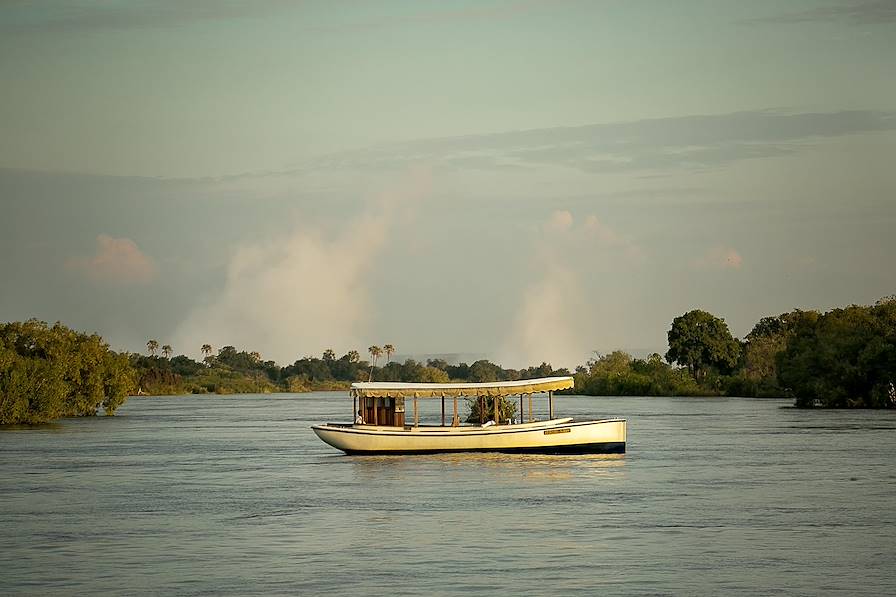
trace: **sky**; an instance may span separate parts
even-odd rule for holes
[[[734,335],[742,338],[761,317],[789,311],[871,303],[896,291],[896,1],[560,0],[406,1],[9,1],[0,5],[0,322],[36,318],[102,334],[117,350],[143,351],[149,338],[195,357],[203,344],[233,345],[285,364],[332,347],[337,353],[390,343],[403,355],[458,353],[483,355],[512,368],[544,362],[570,367],[612,350],[664,353],[672,319],[697,307],[725,319]]]

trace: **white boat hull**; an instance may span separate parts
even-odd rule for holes
[[[483,452],[569,454],[602,453],[624,453],[626,441],[626,420],[620,419],[576,422],[571,419],[556,419],[542,422],[486,427],[469,426],[459,427],[390,427],[366,425],[332,424],[316,425],[311,427],[322,441],[348,454],[414,454],[448,452]]]

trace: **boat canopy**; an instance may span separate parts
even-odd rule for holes
[[[400,398],[453,397],[504,396],[539,393],[574,388],[574,382],[572,376],[563,376],[511,381],[480,383],[412,383],[390,382],[356,382],[351,385],[351,395],[357,397],[385,398],[387,397]]]

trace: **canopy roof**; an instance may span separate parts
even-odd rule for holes
[[[442,397],[504,396],[537,393],[566,389],[574,387],[573,377],[564,376],[500,382],[480,383],[449,383],[445,384],[427,383],[377,382],[356,382],[351,385],[351,395],[358,397],[372,397],[381,398],[386,397],[407,398]]]

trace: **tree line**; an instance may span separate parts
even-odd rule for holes
[[[370,361],[354,349],[339,357],[331,348],[318,357],[306,356],[283,367],[257,353],[226,346],[215,352],[210,344],[203,344],[201,362],[184,355],[173,356],[173,348],[154,339],[147,342],[147,355],[114,352],[98,334],[89,334],[33,320],[0,324],[0,424],[44,422],[62,417],[111,414],[132,394],[233,393],[297,392],[346,388],[354,381],[447,382],[492,382],[571,374],[546,363],[521,369],[506,369],[488,360],[451,364],[441,359],[392,361],[393,345],[369,346]],[[797,407],[867,408],[896,408],[896,295],[869,306],[853,305],[824,313],[798,310],[762,318],[742,340],[732,337],[725,320],[702,310],[692,310],[674,319],[668,332],[668,352],[639,359],[620,351],[598,356],[575,368],[575,393],[590,395],[686,396],[715,395],[792,398]],[[377,364],[384,354],[386,363]]]
[[[430,359],[423,363],[410,358],[401,363],[389,360],[395,349],[392,345],[372,346],[368,349],[370,360],[362,359],[358,351],[352,350],[338,358],[332,349],[325,350],[320,357],[306,356],[282,367],[271,360],[263,360],[259,353],[239,350],[232,346],[223,346],[216,354],[208,344],[202,363],[181,355],[173,357],[157,356],[150,347],[158,348],[156,341],[147,342],[149,355],[131,354],[131,363],[137,372],[137,392],[151,394],[270,392],[296,392],[347,388],[354,381],[392,381],[422,383],[445,383],[450,381],[489,382],[571,374],[567,369],[554,369],[547,363],[522,369],[506,369],[488,360],[478,360],[472,363],[451,364],[441,359]],[[387,362],[379,366],[376,360],[385,353]]]
[[[760,319],[742,341],[732,337],[725,321],[703,310],[694,310],[674,319],[667,335],[669,348],[664,360],[659,354],[637,360],[622,352],[615,352],[592,360],[576,371],[576,392],[597,395],[716,395],[793,398],[798,407],[863,408],[895,408],[896,402],[896,297],[887,297],[870,306],[854,305],[825,312],[797,310]]]

